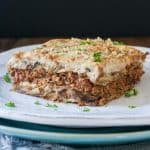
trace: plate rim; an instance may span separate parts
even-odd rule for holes
[[[37,129],[32,130],[27,128],[16,127],[12,127],[9,125],[1,125],[0,123],[0,132],[8,135],[26,139],[31,140],[47,142],[60,144],[64,144],[83,145],[91,145],[95,144],[102,145],[108,145],[121,144],[138,142],[143,141],[150,140],[150,130],[142,131],[127,132],[111,133],[71,133],[51,131],[41,131]]]
[[[39,118],[40,117],[36,116],[21,114],[17,114],[11,115],[8,113],[4,113],[0,111],[0,118],[7,119],[15,121],[20,121],[24,122],[33,123],[41,125],[51,125],[61,127],[66,127],[75,128],[73,127],[80,128],[85,128],[102,127],[113,127],[130,126],[135,126],[146,125],[150,125],[150,120],[149,116],[144,118],[142,117],[141,116],[140,121],[138,117],[133,119],[134,118],[127,118],[119,119],[121,118],[109,119],[103,119],[103,121],[102,123],[100,118],[83,118],[65,117],[65,125],[64,122],[64,117],[50,117],[52,118],[45,117],[41,117],[39,123]],[[86,123],[86,127],[85,125]]]

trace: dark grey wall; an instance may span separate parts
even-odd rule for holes
[[[150,0],[0,0],[0,37],[7,37],[37,36],[95,36],[99,35],[104,36],[133,36],[150,35]]]

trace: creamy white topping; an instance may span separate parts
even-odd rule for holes
[[[30,52],[18,53],[11,57],[11,58],[8,63],[8,64],[11,68],[22,69],[26,69],[30,65],[34,66],[37,63],[47,70],[50,70],[57,73],[70,71],[75,72],[79,74],[85,73],[88,77],[93,83],[101,76],[106,75],[123,70],[126,66],[133,62],[142,62],[141,52],[132,48],[123,45],[119,46],[113,45],[113,44],[110,39],[109,39],[105,41],[99,38],[95,39],[90,39],[84,40],[73,38],[74,39],[58,40],[60,39],[55,40],[51,40],[48,42],[43,44],[43,46],[34,50]],[[93,56],[94,52],[99,52],[100,54],[100,60],[99,62],[95,62]]]

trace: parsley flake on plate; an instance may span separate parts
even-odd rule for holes
[[[10,78],[7,72],[3,77],[4,81],[8,83],[12,83],[11,82]]]
[[[128,97],[135,96],[139,93],[138,92],[134,87],[133,89],[129,90],[126,91],[124,95],[126,96],[124,97]]]
[[[90,108],[86,107],[84,107],[83,110],[83,112],[90,112]]]
[[[34,104],[36,105],[40,105],[42,104],[38,101],[35,101]]]
[[[55,108],[55,109],[59,107],[55,104],[50,104],[48,103],[47,102],[46,107]]]
[[[9,101],[5,103],[5,106],[10,107],[16,107],[14,102],[10,101]]]
[[[128,108],[132,109],[137,107],[133,105],[130,105],[129,104]]]

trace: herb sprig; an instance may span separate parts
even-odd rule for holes
[[[86,107],[84,107],[83,110],[83,112],[90,112],[90,108]]]
[[[132,109],[137,107],[133,105],[132,105],[128,105],[128,108]]]
[[[10,107],[16,107],[14,102],[10,101],[9,101],[5,103],[5,106]]]
[[[65,100],[66,105],[67,104],[72,103],[70,100]]]
[[[135,96],[139,93],[138,92],[134,87],[133,89],[129,90],[126,91],[124,95],[126,96],[124,97],[128,97]]]
[[[55,109],[59,107],[55,104],[46,103],[46,107],[55,108]]]
[[[38,101],[35,101],[34,104],[36,105],[40,105],[42,104]]]
[[[8,83],[11,83],[11,81],[7,72],[3,77],[4,81]]]
[[[101,52],[96,52],[94,53],[93,54],[94,62],[101,62]]]
[[[84,45],[88,44],[89,45],[94,44],[94,42],[92,40],[88,39],[86,40],[82,40],[80,41],[80,45]]]
[[[124,45],[124,43],[120,41],[113,41],[113,44],[116,45]]]

